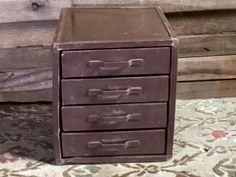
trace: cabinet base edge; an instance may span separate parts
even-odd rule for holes
[[[56,165],[71,164],[97,164],[116,163],[133,163],[152,162],[157,162],[166,161],[170,159],[171,159],[172,155],[140,155],[136,156],[116,156],[90,157],[78,157],[66,158],[56,159],[55,163]]]

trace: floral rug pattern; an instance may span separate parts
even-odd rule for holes
[[[50,104],[0,104],[0,177],[236,177],[236,98],[226,98],[224,99],[194,100],[177,100],[174,145],[174,154],[172,159],[166,162],[150,163],[132,163],[96,165],[67,165],[59,166],[53,165],[53,153],[52,138],[51,119],[52,117]]]

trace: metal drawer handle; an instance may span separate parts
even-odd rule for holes
[[[131,140],[127,141],[120,139],[111,139],[113,140],[108,140],[96,141],[88,142],[88,149],[100,149],[108,151],[117,152],[121,151],[125,149],[132,148],[138,148],[140,145],[140,141],[138,140]]]
[[[139,121],[141,118],[141,114],[137,113],[133,113],[131,114],[127,114],[122,116],[116,115],[104,116],[97,114],[93,115],[89,115],[88,120],[88,122],[95,123],[100,123],[110,125],[112,125],[124,122],[135,121]]]
[[[100,70],[107,71],[111,71],[118,70],[125,67],[141,67],[143,63],[144,59],[140,58],[136,58],[138,59],[131,59],[127,61],[108,62],[103,61],[99,60],[92,60],[88,62],[88,67],[91,68],[99,68]]]
[[[140,95],[142,91],[142,87],[131,87],[127,89],[113,90],[107,90],[99,89],[93,88],[95,89],[89,89],[88,91],[88,95],[91,96],[103,96],[108,99],[116,99],[120,97],[120,96],[127,95]]]

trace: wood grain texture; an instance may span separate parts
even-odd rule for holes
[[[163,0],[128,0],[130,1],[124,0],[44,0],[45,4],[37,10],[32,10],[32,3],[38,0],[0,0],[0,23],[25,21],[48,20],[53,20],[58,19],[61,8],[65,7],[76,6],[90,7],[99,6],[117,6],[123,5],[127,6],[131,5],[148,6],[159,6],[166,12],[174,12],[197,11],[208,10],[223,9],[236,9],[236,4],[235,0],[229,0],[225,1],[219,0]]]
[[[31,47],[13,48],[0,48],[0,72],[7,69],[13,69],[28,68],[47,67],[49,66],[52,67],[52,50],[50,46],[35,46]]]
[[[66,7],[70,7],[71,5],[71,0],[45,0],[45,5],[41,7],[37,10],[33,10],[32,7],[32,2],[34,2],[34,0],[0,0],[0,23],[16,22],[23,21],[32,21],[51,20],[58,19],[61,8]]]
[[[236,54],[236,32],[231,32],[233,33],[212,34],[196,35],[185,35],[179,36],[178,35],[180,48],[179,49],[179,56],[182,57],[204,56],[221,55],[231,55]]]
[[[236,30],[236,9],[234,10],[221,10],[205,11],[177,13],[167,13],[165,14],[167,17],[177,35],[189,35],[210,34],[219,34],[223,32],[235,32]]]
[[[209,10],[235,9],[236,8],[236,4],[234,0],[228,0],[224,2],[225,1],[219,0],[197,0],[199,1],[193,0],[128,0],[130,1],[124,0],[72,0],[72,6],[89,7],[95,7],[93,6],[100,7],[109,6],[114,7],[123,5],[124,6],[131,6],[135,5],[142,6],[160,6],[165,13],[180,12],[204,11]]]
[[[48,22],[30,22],[18,23],[4,24],[0,25],[0,38],[1,42],[0,49],[0,101],[18,101],[22,102],[47,101],[51,101],[52,73],[52,57],[51,40],[54,34],[54,29],[56,25],[56,21],[52,21]]]
[[[45,21],[37,22],[32,22],[13,23],[1,24],[0,27],[0,42],[1,40],[0,48],[11,48],[36,47],[51,46],[53,35],[54,37],[55,30],[57,23],[57,21]]]
[[[236,80],[236,68],[235,70],[236,62],[236,55],[231,55],[227,56],[220,56],[200,57],[184,58],[180,58],[178,62],[178,81],[194,81],[199,80],[197,81],[204,80],[208,80],[227,79],[231,79],[235,78]]]
[[[0,102],[7,102],[11,101],[22,102],[26,102],[47,101],[51,101],[52,87],[52,68],[50,67],[43,67],[41,68],[21,69],[17,69],[1,70],[0,75]]]
[[[186,82],[179,82],[177,85],[177,99],[192,99],[199,98],[203,99],[214,98],[231,97],[235,97],[236,95],[236,79],[232,79],[234,80],[226,80],[210,81],[206,81]]]

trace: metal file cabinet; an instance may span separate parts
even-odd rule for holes
[[[66,8],[62,10],[53,44],[54,51],[53,90],[53,118],[55,155],[57,164],[76,163],[103,163],[164,161],[171,157],[172,153],[175,109],[177,54],[177,39],[162,11],[157,7],[131,7],[123,7],[119,8]]]

